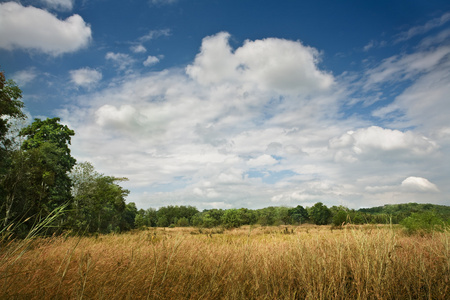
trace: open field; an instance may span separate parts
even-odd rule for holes
[[[367,225],[332,231],[329,226],[304,225],[299,227],[246,227],[231,230],[183,228],[157,228],[118,235],[102,235],[95,237],[64,237],[40,238],[30,241],[11,243],[3,246],[0,258],[0,299],[448,299],[450,295],[450,232],[444,232],[422,237],[404,235],[401,230],[387,226]]]

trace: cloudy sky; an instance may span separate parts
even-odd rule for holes
[[[76,132],[71,149],[78,161],[91,161],[99,172],[130,179],[123,185],[131,191],[128,199],[143,208],[171,205],[193,205],[200,209],[216,208],[312,205],[320,200],[327,205],[343,205],[354,208],[409,202],[450,204],[450,1],[350,1],[142,0],[37,0],[33,1],[0,1],[0,68],[22,88],[26,110],[31,118],[59,117]]]

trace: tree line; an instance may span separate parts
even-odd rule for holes
[[[59,118],[35,119],[29,126],[19,126],[27,118],[23,112],[22,92],[12,80],[6,80],[4,73],[0,71],[0,220],[2,228],[12,227],[17,236],[24,236],[34,226],[51,214],[54,210],[64,207],[65,213],[47,230],[48,234],[64,231],[69,231],[80,234],[122,232],[136,228],[157,227],[193,226],[210,228],[220,226],[228,228],[257,224],[265,226],[311,223],[319,225],[331,224],[338,226],[347,223],[357,224],[372,223],[399,223],[417,213],[429,212],[433,216],[446,221],[450,220],[450,207],[427,204],[411,203],[355,210],[340,206],[328,207],[320,202],[310,207],[269,207],[255,210],[244,208],[199,210],[192,206],[167,206],[156,209],[138,210],[134,202],[126,203],[126,197],[130,192],[119,185],[128,178],[119,178],[98,173],[90,162],[79,162],[71,155],[70,144],[75,132],[65,125],[61,124]]]
[[[233,228],[248,225],[276,226],[281,225],[299,225],[307,223],[319,225],[328,225],[341,226],[345,224],[399,224],[417,214],[433,215],[434,222],[448,222],[450,218],[450,206],[411,203],[356,210],[347,208],[343,206],[334,206],[328,207],[320,201],[310,207],[304,207],[300,205],[293,207],[268,207],[260,209],[235,208],[231,209],[207,209],[200,211],[192,206],[168,206],[157,209],[151,208],[145,210],[140,208],[135,217],[135,228],[156,227],[178,227],[191,226],[208,228],[217,227]]]

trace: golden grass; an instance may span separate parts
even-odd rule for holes
[[[15,260],[11,255],[6,257],[4,248],[0,258],[0,299],[420,299],[448,299],[450,295],[449,287],[450,259],[449,232],[439,233],[424,237],[403,235],[401,231],[387,226],[362,226],[331,231],[329,226],[304,225],[299,227],[245,227],[228,231],[208,230],[201,231],[192,228],[152,229],[119,235],[104,235],[97,237],[59,237],[35,239],[28,251]]]

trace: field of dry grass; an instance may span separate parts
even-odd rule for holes
[[[11,243],[3,246],[0,255],[0,299],[448,299],[450,295],[450,232],[438,233],[425,237],[404,235],[400,229],[393,229],[388,226],[361,226],[332,231],[329,226],[304,225],[299,227],[247,227],[231,230],[200,230],[192,228],[152,229],[117,235],[106,235],[95,237],[64,237],[40,238],[30,241]]]

